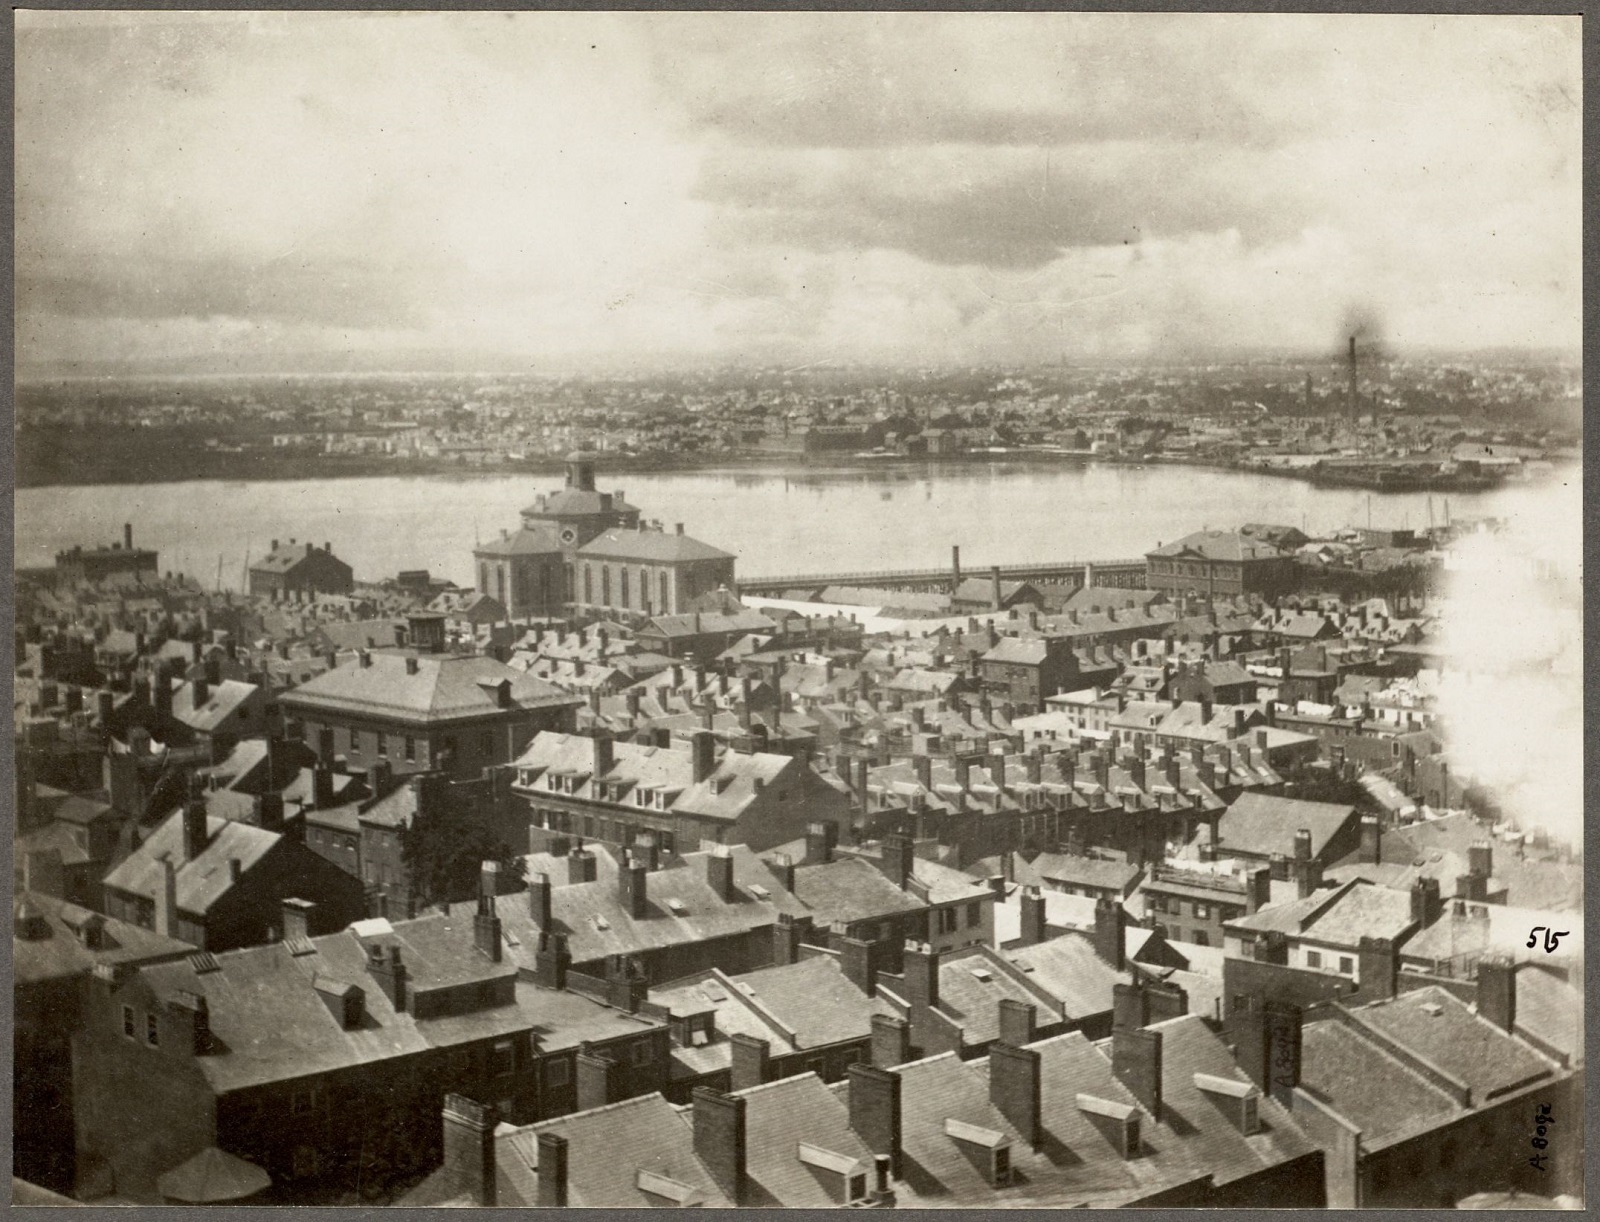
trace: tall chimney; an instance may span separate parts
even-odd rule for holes
[[[746,1192],[746,1100],[702,1086],[694,1088],[692,1095],[692,1127],[694,1152],[734,1205],[743,1204]]]
[[[457,1189],[468,1194],[476,1205],[494,1206],[496,1201],[495,1131],[498,1121],[496,1109],[491,1105],[480,1104],[460,1094],[446,1094],[443,1110],[444,1167],[447,1177]]]
[[[1001,571],[999,566],[992,566],[990,571],[991,583],[991,598],[993,609],[997,610],[1001,609],[1003,603],[1001,577]]]
[[[894,1179],[902,1175],[903,1151],[902,1147],[901,1076],[884,1068],[857,1062],[847,1067],[848,1082],[849,1126],[874,1155],[886,1155],[890,1161],[890,1174]]]
[[[124,551],[131,551],[133,547],[133,528],[131,523],[124,523]]]
[[[550,931],[552,926],[552,891],[550,879],[547,873],[540,872],[532,876],[528,883],[529,905],[529,914],[537,928],[543,931]]]
[[[496,897],[498,893],[498,863],[491,861],[482,861],[480,871],[477,912],[474,923],[474,943],[476,948],[494,962],[500,962],[502,955],[502,929],[496,906]]]
[[[1038,888],[1030,886],[1020,895],[1020,941],[1023,946],[1036,945],[1046,940],[1046,903]],[[1011,859],[1009,854],[1005,854],[1005,860],[1009,864]]]
[[[706,781],[715,769],[715,737],[709,730],[699,729],[694,732],[692,739],[693,767],[693,781],[697,784]]]
[[[953,578],[952,591],[960,587],[961,581],[960,550],[959,546],[953,545],[951,550],[952,556],[952,570]]]
[[[1348,341],[1349,405],[1348,409],[1352,422],[1358,417],[1358,390],[1356,336],[1352,335]]]
[[[537,1138],[537,1168],[538,1178],[536,1204],[541,1207],[566,1207],[568,1202],[567,1184],[568,1146],[567,1139],[553,1132],[541,1132]]]
[[[1039,1050],[1012,1046],[1002,1041],[990,1046],[988,1065],[991,1104],[1013,1125],[1032,1148],[1037,1149],[1043,1144],[1044,1128],[1042,1120],[1041,1066],[1042,1058]]]
[[[1487,956],[1479,960],[1477,983],[1477,1013],[1504,1031],[1514,1030],[1516,1018],[1516,965],[1512,959],[1496,956]]]
[[[644,919],[647,911],[647,888],[648,870],[645,865],[628,863],[619,866],[618,873],[620,901],[634,920]]]
[[[1159,1124],[1162,1118],[1162,1032],[1123,1026],[1114,1030],[1112,1036],[1112,1066],[1114,1075]]]

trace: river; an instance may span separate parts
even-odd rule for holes
[[[598,476],[600,488],[622,492],[646,514],[738,555],[740,572],[749,576],[945,566],[953,543],[961,546],[964,567],[1059,560],[1128,558],[1201,527],[1229,527],[1252,521],[1292,524],[1313,533],[1368,522],[1377,525],[1426,527],[1430,513],[1427,495],[1324,488],[1287,478],[1202,468],[1004,461],[884,467],[851,464],[789,472],[745,468]],[[463,584],[472,582],[471,547],[519,524],[518,511],[540,492],[559,486],[560,476],[373,477],[369,478],[37,487],[15,491],[16,566],[48,566],[59,549],[120,541],[123,522],[133,523],[136,546],[158,548],[162,570],[187,573],[212,586],[242,587],[247,557],[261,557],[274,539],[327,542],[365,579],[421,568]],[[1539,491],[1529,485],[1509,485],[1493,492],[1432,497],[1432,513],[1442,523],[1447,499],[1452,517],[1515,516]]]

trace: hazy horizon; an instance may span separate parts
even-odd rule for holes
[[[1350,331],[1401,355],[1578,352],[1581,342],[1581,51],[1577,18],[1401,15],[118,12],[18,11],[16,40],[16,352],[19,377],[309,373],[670,372],[701,366],[931,368],[1228,362],[1267,352],[1331,360]]]

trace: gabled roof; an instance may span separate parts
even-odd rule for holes
[[[172,716],[197,732],[206,733],[221,725],[260,690],[255,684],[232,680],[225,680],[209,687],[206,701],[197,707],[195,703],[196,688],[193,683],[180,683],[174,688],[171,704]]]
[[[287,573],[303,562],[312,559],[324,564],[331,563],[349,572],[350,566],[339,560],[332,553],[307,543],[292,542],[268,553],[250,565],[251,572],[276,573]]]
[[[1421,1055],[1471,1089],[1474,1105],[1480,1106],[1501,1094],[1537,1079],[1553,1076],[1553,1065],[1442,987],[1429,986],[1360,1008],[1353,1013],[1360,1022]]]
[[[238,860],[242,878],[281,843],[283,835],[248,824],[207,815],[207,844],[194,860],[185,860],[183,849],[183,811],[173,814],[105,878],[105,886],[136,895],[153,898],[164,885],[162,858],[168,856],[174,865],[178,909],[201,917],[233,887],[230,861]]]
[[[778,911],[803,916],[805,909],[769,869],[744,846],[730,846],[736,894],[733,902],[722,901],[707,879],[707,853],[690,853],[646,875],[646,916],[635,920],[623,905],[617,876],[551,888],[552,914],[557,932],[566,933],[573,964],[593,963],[610,955],[636,954],[741,934],[775,925]],[[531,969],[540,934],[529,910],[527,894],[498,896],[495,904],[505,929],[518,940],[507,956]],[[466,915],[475,909],[475,900],[452,906],[452,911]],[[758,895],[751,887],[759,886],[767,895]],[[563,880],[552,876],[553,885]]]
[[[22,938],[14,922],[12,943],[14,980],[19,986],[73,977],[89,972],[96,964],[132,964],[181,957],[195,950],[191,945],[41,893],[20,892],[20,901],[25,901],[37,919],[36,926],[42,937]],[[100,925],[99,945],[91,949],[80,935],[84,929],[94,923]]]
[[[896,885],[874,865],[859,859],[841,858],[831,862],[799,867],[794,871],[796,896],[811,912],[818,927],[830,923],[847,924],[868,919],[924,909],[928,905]]]
[[[1342,947],[1355,948],[1363,936],[1392,940],[1400,939],[1417,924],[1411,914],[1410,894],[1353,880],[1331,890],[1319,890],[1306,897],[1271,906],[1227,922],[1227,928],[1253,932],[1280,931],[1292,937],[1304,937]]]
[[[814,1073],[805,1073],[735,1093],[746,1101],[748,1198],[742,1203],[754,1207],[809,1208],[835,1208],[840,1199],[799,1155],[802,1143],[840,1157],[839,1166],[855,1166],[855,1174],[864,1176],[869,1187],[873,1184],[874,1154],[849,1126],[849,1112],[836,1093],[828,1089]]]
[[[1355,808],[1349,805],[1298,800],[1246,790],[1222,815],[1217,828],[1221,852],[1242,852],[1258,856],[1282,855],[1293,858],[1295,833],[1304,828],[1311,832],[1311,856],[1322,859],[1330,839],[1355,817]]]
[[[1129,970],[1118,971],[1099,955],[1090,938],[1074,933],[1066,933],[1047,941],[1006,951],[1005,956],[1029,974],[1029,980],[1058,1000],[1065,1018],[1080,1020],[1112,1011],[1114,984],[1132,982]]]
[[[1076,885],[1115,890],[1120,895],[1124,895],[1144,872],[1141,866],[1125,861],[1107,860],[1095,857],[1062,853],[1040,853],[1030,864],[1030,869],[1039,878]]]
[[[686,1119],[659,1092],[502,1133],[496,1138],[497,1200],[500,1205],[536,1205],[539,1133],[556,1133],[567,1140],[567,1200],[572,1207],[638,1208],[698,1203],[708,1208],[725,1208],[733,1205],[694,1152],[693,1133]],[[669,1199],[640,1185],[668,1186],[650,1175],[690,1189],[689,1200]],[[408,1205],[443,1204],[448,1198],[423,1197],[419,1192],[403,1200]]]
[[[540,523],[536,525],[525,526],[515,532],[474,546],[474,556],[507,557],[529,555],[559,555],[563,549],[556,525]]]
[[[404,720],[434,722],[504,713],[509,711],[579,705],[581,699],[486,656],[419,655],[414,673],[406,666],[410,656],[376,651],[368,656],[370,665],[346,664],[324,673],[279,698],[294,708],[385,715]],[[506,710],[499,703],[494,685],[509,681],[510,705]]]
[[[1146,553],[1150,557],[1193,557],[1217,561],[1252,561],[1282,558],[1284,554],[1279,548],[1270,543],[1236,531],[1216,530],[1202,530]]]
[[[686,535],[655,530],[636,530],[612,529],[603,532],[578,549],[579,556],[642,561],[652,563],[683,563],[695,561],[733,559],[732,555]]]

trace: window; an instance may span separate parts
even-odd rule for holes
[[[515,1052],[513,1042],[508,1039],[495,1042],[492,1049],[491,1064],[491,1074],[495,1077],[503,1077],[512,1075],[515,1070]]]
[[[622,566],[619,570],[619,604],[624,607],[628,607],[630,590],[630,575],[626,567]]]
[[[668,591],[669,593],[668,575],[666,571],[662,571],[659,576],[659,600],[658,611],[663,614],[670,613]]]
[[[1196,929],[1193,934],[1193,942],[1195,945],[1205,947],[1210,945],[1208,933],[1204,930]]]
[[[640,1041],[631,1045],[631,1054],[632,1064],[640,1066],[648,1064],[651,1059],[651,1043],[647,1041]]]
[[[611,592],[610,569],[608,565],[601,565],[601,601],[603,605],[609,606],[611,601]]]
[[[353,755],[360,754],[359,737],[358,731],[352,729],[347,732],[348,742],[348,752]]]
[[[943,908],[938,910],[939,933],[950,933],[955,931],[957,927],[957,912],[951,908]]]
[[[966,923],[968,928],[975,928],[982,924],[982,901],[974,901],[967,904]]]
[[[376,755],[380,758],[387,758],[388,754],[387,734],[384,732],[377,732],[376,737]]]
[[[547,1063],[545,1070],[545,1082],[547,1086],[556,1087],[567,1086],[570,1080],[570,1063],[565,1060],[555,1060]]]
[[[314,1112],[316,1104],[316,1088],[307,1088],[294,1091],[291,1100],[291,1111],[293,1115],[299,1116],[309,1115]]]
[[[493,731],[485,731],[480,736],[480,750],[482,754],[489,755],[494,752],[495,740],[495,736]]]
[[[1196,901],[1193,905],[1193,914],[1195,919],[1200,920],[1210,920],[1210,906]]]
[[[407,762],[415,762],[416,758],[416,742],[414,737],[407,735],[404,740],[404,757]]]
[[[159,1028],[157,1015],[153,1013],[146,1013],[146,1041],[149,1046],[154,1047],[159,1046]]]
[[[124,1005],[122,1009],[123,1033],[129,1039],[135,1038],[136,1028],[133,1007]]]
[[[1322,965],[1322,957],[1320,952],[1316,951],[1306,951],[1306,963],[1309,968],[1320,968]]]
[[[1344,974],[1352,974],[1354,967],[1352,958],[1347,956],[1341,956],[1339,959],[1339,971]]]
[[[866,1175],[857,1175],[849,1177],[848,1201],[862,1200],[866,1195]]]

